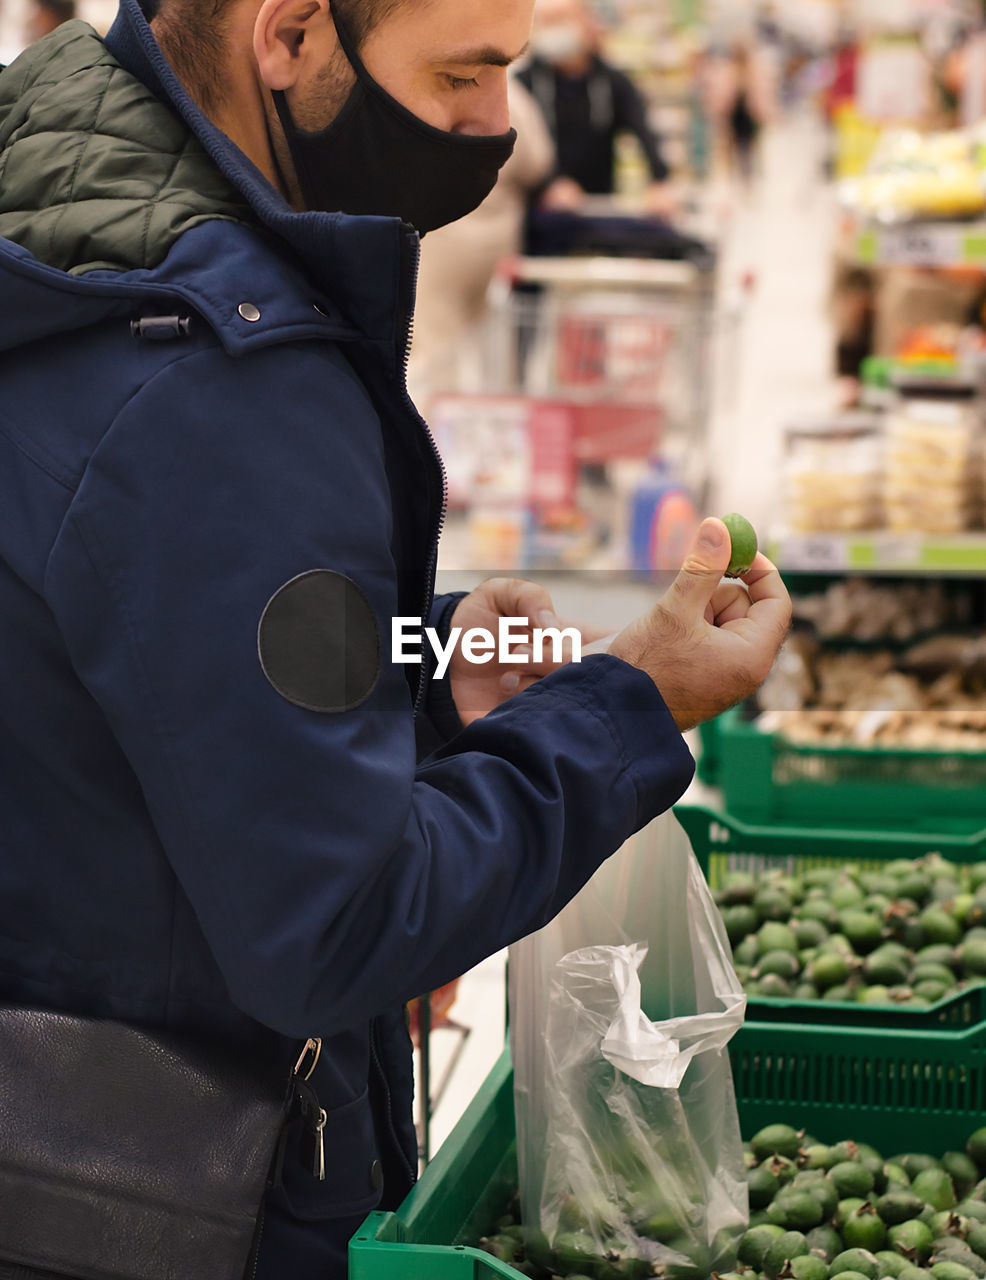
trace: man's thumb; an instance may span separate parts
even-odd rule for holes
[[[677,610],[702,615],[719,585],[731,559],[731,539],[725,524],[717,518],[707,518],[702,523],[685,558],[682,568],[672,585],[667,603]]]

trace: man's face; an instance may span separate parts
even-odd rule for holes
[[[534,0],[410,0],[372,30],[360,52],[369,73],[393,97],[426,123],[445,131],[471,135],[498,135],[510,129],[505,67],[525,50],[530,30]]]
[[[587,11],[581,0],[538,0],[534,18],[534,50],[552,61],[563,61],[580,55],[591,46],[592,35],[591,22]]]

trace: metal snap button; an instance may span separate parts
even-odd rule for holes
[[[260,320],[261,316],[261,311],[255,304],[248,302],[244,302],[239,305],[238,310],[238,314],[245,320],[252,323]]]
[[[324,318],[329,319],[329,313],[318,303],[314,303],[313,306],[315,311]]]

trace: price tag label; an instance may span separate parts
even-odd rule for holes
[[[919,567],[921,563],[923,541],[920,537],[890,534],[882,536],[876,541],[875,552],[876,566],[882,568],[906,568],[913,569]]]
[[[879,261],[892,265],[941,266],[961,264],[963,253],[962,232],[960,228],[941,224],[914,223],[884,229],[880,234]]]
[[[848,549],[846,539],[839,535],[814,534],[800,535],[791,534],[782,539],[779,552],[781,568],[794,571],[817,572],[837,572],[849,568]]]

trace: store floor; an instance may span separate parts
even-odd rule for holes
[[[723,306],[735,305],[744,276],[756,279],[752,291],[744,294],[742,321],[721,368],[717,413],[710,436],[709,470],[713,481],[712,511],[742,510],[762,532],[778,522],[783,429],[786,423],[831,408],[833,392],[828,297],[834,217],[833,194],[820,179],[824,137],[815,119],[805,112],[776,125],[764,140],[761,180],[744,200],[724,191],[714,198],[733,207],[723,242]],[[432,1153],[440,1146],[501,1051],[504,1043],[505,954],[490,959],[464,977],[452,1015],[457,1027],[435,1031],[432,1038],[432,1085],[444,1085],[433,1116],[430,1136]],[[621,596],[608,593],[606,607],[615,625],[632,614],[637,598],[629,589]],[[470,585],[443,583],[445,590]]]

